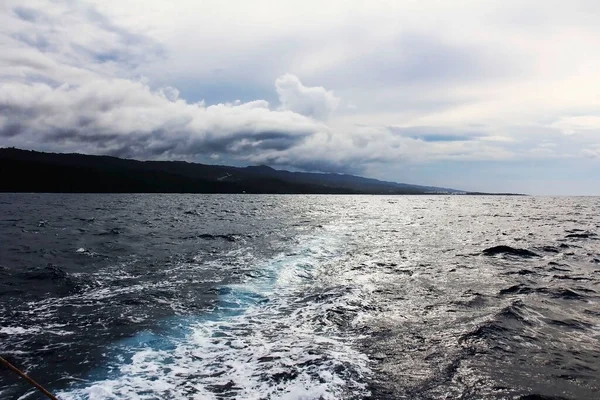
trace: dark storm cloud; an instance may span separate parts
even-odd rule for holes
[[[120,139],[120,135],[116,134],[98,133],[83,133],[80,129],[72,128],[63,129],[59,128],[48,132],[43,139],[47,142],[55,143],[62,142],[66,142],[70,141],[89,144],[96,144],[101,147],[106,147],[108,142],[109,143]]]
[[[309,171],[327,173],[352,174],[361,174],[364,170],[364,165],[358,162],[354,163],[347,160],[341,161],[337,161],[322,159],[305,159],[307,160],[296,159],[288,161],[287,160],[274,157],[264,159],[264,163],[275,167],[296,169],[303,171]]]
[[[200,140],[190,136],[189,141],[176,144],[170,149],[172,153],[187,156],[195,154],[205,154],[218,153],[243,156],[266,150],[272,150],[283,151],[291,148],[299,144],[305,137],[310,135],[310,132],[300,133],[293,136],[286,132],[255,132],[245,131],[235,132],[234,136],[229,136],[221,137],[218,131],[214,131]],[[169,140],[165,136],[164,140]]]
[[[291,137],[282,135],[282,136],[275,138],[262,139],[258,141],[256,145],[259,149],[274,150],[282,151],[293,147],[303,138],[299,137]]]
[[[19,135],[23,130],[24,129],[22,125],[16,122],[12,123],[7,124],[1,128],[0,129],[0,136],[5,137],[13,137]]]

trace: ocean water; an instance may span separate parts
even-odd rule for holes
[[[600,198],[475,197],[465,196],[355,196],[2,194],[0,200],[0,354],[22,368],[62,399],[559,399],[600,399]],[[40,395],[5,368],[0,368],[0,399],[41,399]]]

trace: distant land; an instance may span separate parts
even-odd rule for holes
[[[106,156],[38,152],[13,148],[0,148],[0,192],[105,193],[243,193],[266,194],[476,194],[453,189],[390,182],[344,174],[293,172],[274,169],[265,165],[244,167],[209,165],[179,161],[142,161]]]

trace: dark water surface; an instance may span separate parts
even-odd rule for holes
[[[471,197],[463,196],[275,196],[235,195],[94,195],[0,194],[0,354],[20,366],[63,399],[492,399],[600,399],[600,198]],[[0,399],[35,399],[42,398],[4,368],[0,368]]]

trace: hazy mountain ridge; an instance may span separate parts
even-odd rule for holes
[[[179,161],[141,161],[114,157],[78,154],[48,153],[3,147],[0,151],[0,171],[3,177],[0,183],[0,192],[81,192],[216,193],[299,193],[398,194],[463,193],[457,190],[384,181],[344,174],[295,172],[278,170],[265,166],[238,167],[202,164]]]

